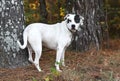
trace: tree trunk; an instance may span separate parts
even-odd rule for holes
[[[69,10],[66,12],[70,13],[73,12],[71,13],[76,13],[81,15],[85,18],[84,23],[83,27],[82,25],[81,28],[82,30],[78,32],[77,36],[74,38],[77,40],[73,41],[73,42],[72,46],[75,47],[76,50],[79,51],[86,51],[90,49],[92,47],[96,47],[97,51],[99,49],[101,44],[100,45],[102,38],[102,33],[101,29],[100,20],[101,16],[103,16],[103,13],[101,9],[102,5],[102,2],[104,1],[100,0],[67,0],[66,4],[69,6],[67,10]],[[68,5],[72,5],[71,8],[69,8],[70,6]],[[73,10],[70,10],[71,9]]]
[[[47,21],[48,12],[47,12],[46,8],[46,4],[45,0],[39,0],[40,4],[40,12],[41,18],[42,16],[41,22],[46,23]]]
[[[26,50],[21,50],[17,44],[17,42],[16,44],[17,39],[22,37],[22,32],[24,28],[24,22],[23,5],[23,1],[21,0],[0,0],[0,67],[7,68],[13,68],[27,65],[28,63],[28,56]]]

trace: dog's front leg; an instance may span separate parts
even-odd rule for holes
[[[63,48],[58,48],[57,51],[56,60],[55,67],[56,65],[56,70],[60,72],[61,72],[60,67],[60,62],[63,51]]]
[[[62,66],[65,66],[65,58],[64,60],[65,56],[65,48],[62,53],[61,58]]]

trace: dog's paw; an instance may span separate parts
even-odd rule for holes
[[[65,63],[62,63],[62,66],[65,67],[66,66]]]
[[[57,70],[58,72],[62,72],[62,70],[58,69]]]
[[[37,70],[40,72],[44,72],[42,70],[37,68]]]

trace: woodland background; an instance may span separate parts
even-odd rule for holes
[[[104,31],[109,31],[109,33],[110,37],[115,38],[116,38],[120,37],[120,22],[119,24],[120,20],[120,0],[103,0],[104,4],[103,2],[103,7],[102,9],[104,13],[104,17],[108,18],[107,19],[103,19],[105,20],[100,23],[104,26],[101,26],[107,30]],[[63,20],[63,18],[66,14],[66,8],[65,1],[67,0],[45,0],[46,4],[46,9],[48,14],[47,15],[47,19],[46,17],[47,22],[45,23],[55,23],[59,21]],[[34,22],[44,22],[44,21],[41,14],[40,13],[40,5],[39,0],[24,0],[25,17],[26,26],[27,25]],[[106,27],[107,26],[109,27]]]
[[[1,37],[0,42],[3,46],[0,47],[0,81],[120,81],[120,0],[45,0],[45,1],[46,3],[46,8],[42,9],[41,10],[40,6],[44,5],[39,3],[44,1],[44,0],[24,0],[24,15],[19,14],[20,13],[22,13],[23,9],[21,2],[22,0],[2,0],[0,2],[0,15],[8,15],[6,16],[2,16],[0,23],[1,31],[2,32],[4,32],[0,35],[5,37]],[[37,22],[50,23],[48,24],[59,22],[64,19],[62,18],[68,13],[68,9],[72,10],[70,5],[66,5],[66,1],[68,1],[72,3],[77,1],[81,1],[82,8],[85,14],[89,18],[86,18],[87,24],[86,22],[86,27],[85,31],[82,32],[88,36],[85,36],[80,40],[77,42],[81,44],[81,40],[83,45],[80,45],[83,49],[88,47],[89,45],[88,41],[93,41],[97,40],[93,36],[97,37],[98,33],[96,33],[97,28],[101,28],[100,31],[100,36],[102,33],[101,43],[101,48],[98,50],[95,49],[93,43],[91,44],[93,48],[83,51],[73,51],[67,50],[66,53],[65,63],[66,63],[68,67],[61,67],[62,71],[64,72],[60,73],[56,71],[54,66],[55,58],[55,51],[51,50],[43,50],[43,53],[41,58],[40,61],[41,68],[43,69],[43,72],[38,72],[34,66],[33,64],[28,63],[28,54],[25,50],[21,50],[17,51],[16,50],[17,47],[15,43],[18,35],[19,39],[21,34],[19,34],[23,31],[24,25],[24,21],[25,19],[25,24],[26,26],[31,23]],[[3,38],[10,37],[15,34],[16,38],[14,38],[12,42],[8,42],[4,44]],[[6,49],[8,46],[10,50],[6,52],[1,50],[6,47]],[[96,13],[93,17],[92,13],[93,10],[97,10],[95,11],[99,13]],[[7,21],[8,23],[7,19],[13,22],[12,24],[6,23]],[[100,22],[97,22],[96,17],[100,18]],[[89,31],[89,30],[93,28],[95,30],[95,34],[93,31]],[[11,45],[15,45],[15,48],[11,49]],[[5,35],[7,30],[11,31]],[[15,27],[17,31],[14,32]],[[1,6],[2,4],[3,8],[2,10]],[[89,32],[90,36],[88,35],[88,31]],[[81,9],[77,8],[75,8],[79,10]],[[90,22],[95,21],[92,23]],[[8,67],[11,66],[11,68]],[[79,14],[82,15],[84,14]],[[7,67],[9,68],[4,68]],[[102,32],[101,31],[102,28]]]

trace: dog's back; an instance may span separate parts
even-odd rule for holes
[[[43,43],[43,45],[49,47],[47,48],[56,49],[57,47],[57,42],[59,41],[57,41],[59,37],[61,32],[58,31],[60,31],[60,27],[57,27],[56,24],[51,25],[40,23],[34,23],[29,25],[28,25],[24,31],[25,32],[27,32],[28,42],[33,43],[33,41],[39,40],[40,42],[40,39]]]

